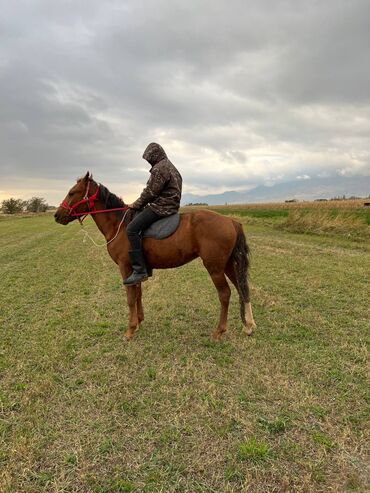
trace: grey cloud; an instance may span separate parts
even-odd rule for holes
[[[140,156],[148,141],[158,140],[170,149],[170,157],[180,166],[188,188],[248,186],[323,172],[337,173],[350,169],[367,174],[370,127],[370,66],[367,61],[370,32],[368,25],[370,6],[366,0],[315,2],[284,0],[198,2],[160,1],[53,2],[34,0],[6,3],[0,15],[0,156],[1,190],[5,189],[11,177],[69,180],[89,169],[113,182],[126,184],[131,193],[139,192],[147,176]]]

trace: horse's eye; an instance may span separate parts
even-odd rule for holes
[[[70,192],[68,193],[69,197],[72,197],[74,194],[74,192]]]

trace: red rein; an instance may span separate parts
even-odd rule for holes
[[[71,206],[64,200],[59,206],[69,211],[68,212],[70,217],[78,218],[79,221],[83,221],[86,216],[101,213],[111,212],[118,211],[125,211],[130,208],[127,206],[117,208],[97,210],[94,210],[95,202],[97,201],[99,193],[99,185],[97,185],[97,188],[94,194],[89,197],[88,195],[89,191],[90,182],[89,182],[85,193],[84,198],[79,201]],[[86,203],[88,207],[88,211],[82,212],[76,212],[77,207]],[[79,218],[83,216],[82,220]]]

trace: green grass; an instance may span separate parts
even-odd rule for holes
[[[268,444],[264,442],[258,441],[254,438],[252,438],[245,442],[239,445],[238,454],[238,459],[242,461],[247,461],[256,462],[263,461],[267,459],[270,453],[270,449]]]
[[[145,321],[129,344],[124,341],[127,313],[119,273],[105,251],[83,242],[77,223],[64,227],[54,224],[50,215],[2,220],[0,226],[0,491],[6,493],[65,492],[101,493],[122,492],[238,492],[251,491],[364,492],[370,487],[367,465],[369,383],[366,365],[368,336],[370,325],[369,297],[370,243],[334,236],[304,235],[278,230],[263,223],[245,227],[252,252],[251,284],[254,313],[258,327],[254,336],[246,339],[241,330],[237,297],[233,290],[227,334],[219,344],[208,339],[218,317],[218,300],[211,281],[199,260],[178,269],[154,272],[154,278],[144,284]],[[91,234],[98,238],[98,233],[90,223]]]

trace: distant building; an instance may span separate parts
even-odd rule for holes
[[[208,203],[204,203],[198,202],[200,203],[189,203],[184,206],[208,206]]]

